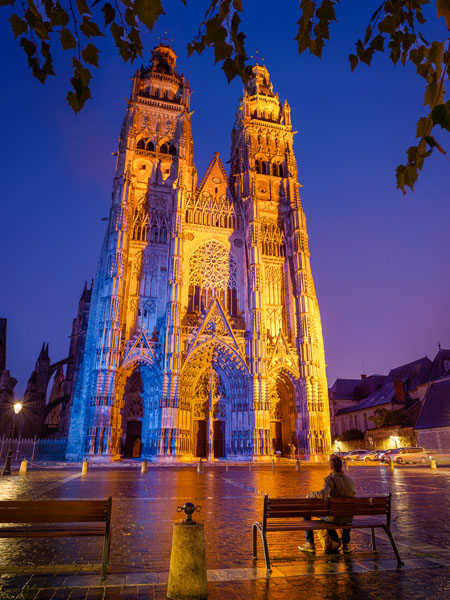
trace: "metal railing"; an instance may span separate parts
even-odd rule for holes
[[[64,461],[65,457],[67,442],[67,438],[53,439],[41,439],[33,438],[29,439],[19,438],[13,441],[12,461],[16,462],[25,459],[32,461]],[[0,440],[0,459],[6,458],[10,438],[4,435]]]

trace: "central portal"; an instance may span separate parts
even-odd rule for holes
[[[195,389],[195,401],[193,405],[193,447],[196,457],[211,459],[225,457],[225,439],[226,427],[225,422],[226,416],[225,393],[221,379],[214,369],[207,370],[198,378]]]

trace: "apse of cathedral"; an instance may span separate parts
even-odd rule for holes
[[[232,135],[230,173],[228,175],[217,152],[201,180],[194,165],[189,82],[176,71],[176,56],[170,47],[160,44],[153,52],[151,67],[139,69],[133,79],[132,90],[120,136],[110,214],[92,294],[85,349],[73,401],[66,458],[88,457],[99,460],[138,456],[157,460],[239,458],[265,460],[277,452],[287,456],[294,445],[298,453],[309,456],[330,451],[330,424],[321,320],[311,271],[305,218],[300,199],[289,104],[280,102],[265,66],[256,65],[238,107]]]

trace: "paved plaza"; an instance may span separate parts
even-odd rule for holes
[[[101,499],[113,496],[112,543],[110,564],[104,585],[100,580],[102,538],[0,539],[0,600],[69,599],[149,599],[166,597],[173,522],[180,518],[175,509],[189,500],[202,507],[195,519],[205,523],[209,599],[285,599],[296,598],[345,600],[350,599],[443,599],[450,597],[450,468],[401,467],[392,472],[384,466],[351,466],[350,473],[357,483],[357,495],[393,494],[393,532],[405,566],[398,568],[390,543],[380,529],[377,534],[377,554],[371,551],[370,530],[352,531],[353,555],[327,555],[320,551],[315,556],[299,554],[296,546],[305,540],[302,532],[274,533],[268,535],[273,571],[268,578],[259,539],[259,560],[254,564],[251,557],[252,523],[261,519],[263,495],[303,495],[322,486],[323,477],[330,471],[323,465],[303,465],[298,473],[294,464],[285,462],[272,467],[231,465],[227,471],[224,464],[205,468],[200,474],[194,466],[165,467],[149,465],[148,473],[141,474],[139,466],[91,468],[85,476],[79,467],[30,468],[26,476],[14,475],[0,479],[0,499]]]

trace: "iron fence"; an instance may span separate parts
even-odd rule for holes
[[[67,442],[67,438],[53,439],[36,439],[38,438],[24,439],[19,438],[13,440],[12,455],[12,461],[16,462],[25,459],[32,461],[64,461],[65,457]],[[6,458],[8,451],[10,439],[7,435],[0,439],[0,459]]]

